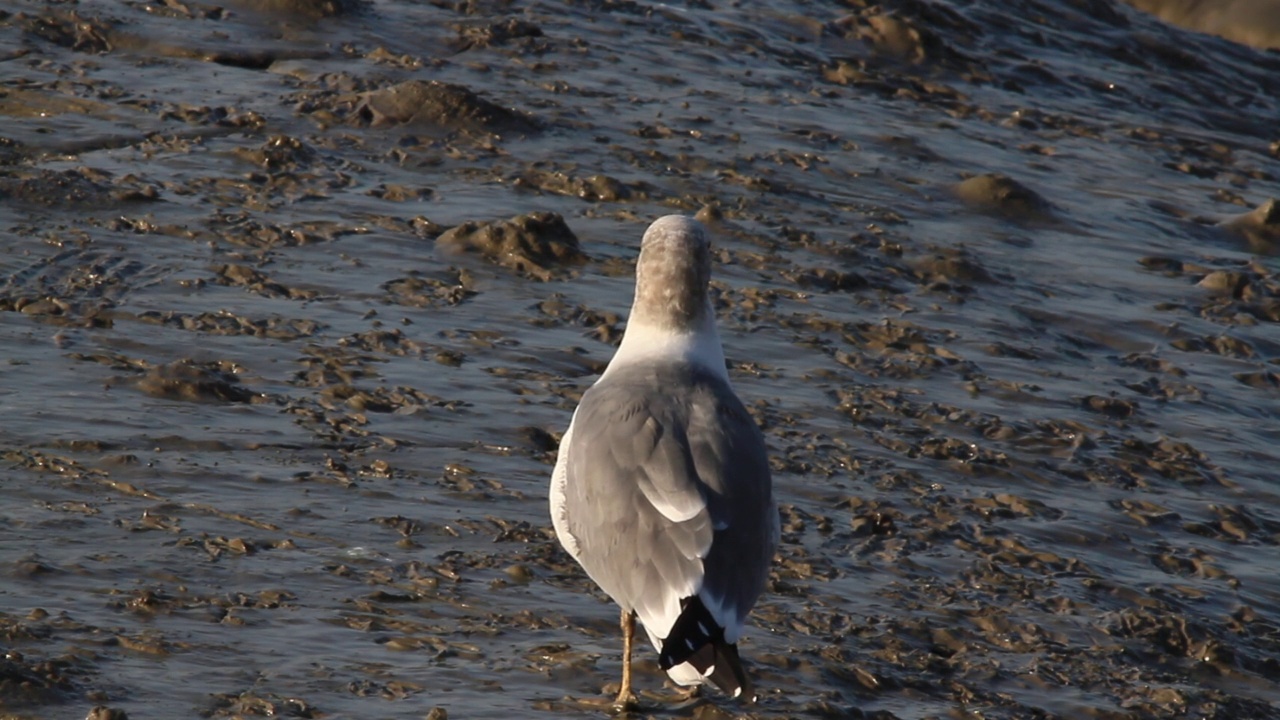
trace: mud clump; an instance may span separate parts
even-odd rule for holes
[[[416,389],[407,387],[385,388],[381,387],[368,390],[361,390],[347,384],[336,384],[325,388],[320,392],[319,403],[327,409],[334,410],[343,406],[358,413],[397,413],[406,414],[416,412],[428,407],[440,407],[448,409],[456,409],[460,404],[426,394]]]
[[[1246,0],[1222,0],[1218,2],[1199,2],[1195,0],[1124,0],[1129,4],[1172,24],[1200,32],[1216,35],[1232,41],[1261,49],[1280,48],[1280,21],[1274,13],[1274,4]]]
[[[481,49],[504,44],[514,40],[526,41],[535,38],[542,38],[544,34],[541,28],[535,24],[519,18],[506,18],[506,19],[494,21],[481,26],[470,26],[464,25],[457,28],[458,38],[453,44],[455,51],[460,52],[473,49]]]
[[[103,171],[83,167],[62,171],[41,170],[30,174],[16,172],[12,175],[0,176],[0,200],[27,205],[37,205],[49,207],[76,207],[89,209],[111,207],[127,201],[159,199],[159,192],[155,187],[134,178],[112,181],[110,174]]]
[[[1197,285],[1215,294],[1239,297],[1240,292],[1247,286],[1249,278],[1245,273],[1222,270],[1217,270],[1210,273],[1200,280]]]
[[[1116,419],[1128,419],[1137,413],[1139,407],[1137,402],[1124,400],[1119,398],[1091,395],[1082,399],[1081,403],[1084,408]]]
[[[41,660],[28,660],[20,652],[12,651],[0,658],[0,704],[8,706],[44,704],[65,699],[74,693],[74,686],[68,676],[69,663],[63,659]]]
[[[962,286],[972,283],[988,284],[997,282],[996,278],[975,259],[962,249],[941,248],[932,254],[918,259],[912,263],[917,277],[928,285],[936,287],[958,285]]]
[[[447,231],[437,239],[437,246],[450,252],[476,252],[491,262],[513,270],[522,275],[544,281],[552,279],[560,268],[585,262],[587,256],[580,250],[579,241],[559,214],[547,212],[535,212],[503,221],[485,223],[474,221],[466,222]]]
[[[1237,326],[1280,322],[1280,275],[1258,259],[1245,263],[1233,258],[1210,259],[1204,264],[1161,256],[1149,256],[1138,261],[1146,268],[1173,277],[1181,277],[1193,282],[1198,291],[1191,294],[1181,302],[1200,316],[1224,325]],[[1192,351],[1211,351],[1223,355],[1249,358],[1255,355],[1247,343],[1224,336],[1216,337],[1173,339],[1170,344],[1175,348]],[[1166,310],[1179,306],[1171,303],[1160,308]]]
[[[834,27],[847,38],[860,40],[868,44],[877,55],[913,64],[932,62],[956,63],[964,58],[947,45],[944,40],[917,20],[901,16],[898,12],[888,13],[875,6],[862,15],[850,15],[834,23]]]
[[[1052,205],[1039,194],[1010,177],[1000,174],[983,174],[968,179],[954,186],[954,192],[960,200],[973,207],[992,212],[1014,219],[1027,220],[1047,219],[1052,213]]]
[[[194,402],[252,403],[267,401],[266,396],[251,391],[236,383],[233,374],[223,367],[198,364],[185,360],[151,368],[136,384],[137,389],[153,397]]]
[[[287,18],[320,19],[352,14],[371,4],[361,0],[232,0],[230,5],[252,11]]]
[[[478,294],[471,272],[450,268],[446,271],[438,273],[433,277],[414,276],[398,278],[383,284],[382,288],[387,294],[387,302],[415,307],[448,306],[457,305]]]
[[[323,716],[320,712],[304,700],[294,697],[285,698],[269,693],[244,692],[240,694],[218,694],[211,697],[210,707],[201,712],[201,716],[214,718],[255,716],[311,718]]]
[[[852,292],[865,289],[870,286],[866,278],[854,272],[848,272],[826,267],[813,267],[784,272],[783,276],[795,283],[799,288],[824,292]]]
[[[513,187],[533,190],[575,197],[592,202],[615,202],[647,198],[649,188],[634,188],[608,175],[595,174],[584,178],[573,176],[563,172],[549,172],[537,170],[528,170],[513,181]]]
[[[299,139],[285,135],[278,135],[271,138],[261,145],[255,148],[237,147],[232,151],[236,156],[269,172],[294,171],[310,166],[316,161],[317,155],[316,150]]]
[[[146,311],[137,315],[136,319],[143,322],[213,335],[242,335],[283,340],[294,340],[314,335],[321,327],[320,323],[307,319],[292,319],[277,317],[262,319],[253,319],[227,312],[189,314],[170,311]]]
[[[1251,251],[1272,255],[1280,253],[1280,200],[1272,198],[1266,201],[1250,212],[1233,217],[1221,222],[1219,226],[1245,239]]]
[[[436,81],[427,82],[412,80],[361,95],[355,114],[359,121],[374,126],[399,125],[417,125],[463,131],[474,130],[497,134],[504,132],[531,133],[537,129],[537,122],[529,117],[486,100],[464,86]]]
[[[114,49],[112,38],[113,31],[110,25],[95,18],[85,19],[75,12],[54,12],[39,16],[17,15],[18,22],[26,34],[75,51],[95,54],[108,52]]]
[[[282,298],[301,300],[312,299],[317,294],[313,291],[284,285],[273,280],[264,273],[246,265],[238,264],[228,264],[215,268],[214,282],[221,285],[240,286],[265,297]]]

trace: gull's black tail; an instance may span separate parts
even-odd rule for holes
[[[682,611],[662,645],[659,657],[660,668],[668,670],[682,663],[688,663],[725,693],[755,702],[754,690],[741,664],[736,644],[725,643],[724,630],[697,596],[681,599]]]

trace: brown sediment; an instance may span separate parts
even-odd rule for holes
[[[395,124],[404,125],[418,125],[456,130],[529,133],[537,129],[537,122],[529,116],[509,110],[483,98],[464,86],[436,81],[408,81],[396,85],[363,94],[354,114],[360,121],[376,126]]]
[[[1247,243],[1248,249],[1253,252],[1270,255],[1280,254],[1280,202],[1273,198],[1267,200],[1251,211],[1223,221],[1219,224],[1232,233],[1243,238]]]
[[[1051,205],[1037,193],[1016,180],[1002,174],[983,174],[969,178],[955,186],[956,195],[966,203],[979,208],[993,211],[1013,218],[1024,219],[1041,219],[1051,215]]]
[[[1277,7],[1273,0],[1224,0],[1212,3],[1197,2],[1193,0],[1125,0],[1128,4],[1158,17],[1167,22],[1196,31],[1219,36],[1235,42],[1263,49],[1280,47],[1280,16],[1276,15]]]
[[[547,281],[561,272],[563,267],[581,264],[587,257],[580,249],[578,239],[559,214],[544,212],[535,212],[506,220],[489,222],[469,221],[444,232],[436,240],[436,245],[447,252],[474,252],[494,263],[528,276]]]

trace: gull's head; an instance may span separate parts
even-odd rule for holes
[[[644,234],[636,272],[636,292],[631,321],[687,333],[693,331],[711,316],[707,293],[711,270],[710,240],[705,227],[698,221],[686,216],[672,215],[655,220]]]

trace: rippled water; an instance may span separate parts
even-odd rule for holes
[[[776,576],[742,648],[764,693],[760,706],[649,697],[646,714],[692,717],[1280,718],[1280,583],[1276,582],[1280,284],[1278,261],[1280,57],[1178,29],[1111,1],[649,4],[625,1],[319,4],[15,3],[0,11],[0,273],[0,445],[1,709],[17,717],[80,717],[99,705],[146,717],[441,717],[582,716],[620,671],[616,612],[554,543],[544,505],[556,439],[625,325],[633,255],[646,222],[668,212],[702,213],[719,247],[715,289],[732,376],[771,444],[785,530]],[[444,229],[537,212],[558,213],[587,257],[581,264],[457,250]],[[638,667],[642,687],[659,693],[663,678],[649,652]]]

